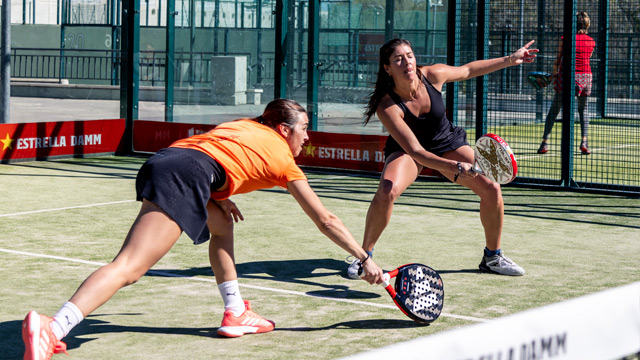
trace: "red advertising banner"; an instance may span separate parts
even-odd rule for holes
[[[383,151],[386,137],[374,135],[364,135],[331,133],[308,131],[310,139],[303,147],[303,150],[296,159],[296,163],[300,165],[333,168],[368,171],[378,172],[382,170],[384,163],[384,155]]]
[[[378,172],[382,171],[384,164],[384,154],[385,136],[331,133],[308,131],[310,140],[303,146],[303,150],[296,160],[297,165],[305,166]],[[216,126],[214,125],[175,123],[139,120],[134,122],[133,141],[135,151],[152,153],[168,146],[176,140],[211,130]],[[437,176],[440,174],[430,169],[425,169],[421,174]]]
[[[121,142],[125,129],[125,119],[120,119],[104,120],[78,121],[0,124],[0,158],[2,163],[7,163],[16,160],[46,159],[50,157],[74,155],[109,153],[115,153]]]
[[[384,148],[387,136],[331,133],[308,131],[310,139],[303,147],[303,150],[296,159],[297,165],[307,166],[343,169],[364,171],[381,172],[384,166]],[[429,169],[424,169],[420,175],[440,176],[439,172]]]
[[[360,61],[370,61],[377,62],[379,58],[379,50],[385,42],[385,34],[364,34],[360,33],[358,36],[358,55]]]
[[[133,128],[133,150],[137,152],[145,152],[154,153],[163,148],[167,147],[175,141],[180,139],[189,137],[198,134],[203,133],[215,128],[215,125],[207,124],[194,124],[182,123],[164,122],[141,120],[135,120]]]

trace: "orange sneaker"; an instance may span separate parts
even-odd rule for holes
[[[68,355],[65,343],[57,339],[51,327],[52,318],[38,314],[34,311],[30,311],[22,323],[22,335],[25,346],[24,360],[49,360],[55,354],[63,352]]]
[[[241,315],[236,317],[233,312],[229,310],[225,311],[222,322],[221,327],[218,328],[217,333],[218,335],[226,337],[239,337],[245,334],[249,334],[269,332],[273,330],[275,326],[274,322],[266,319],[251,310],[251,306],[249,301],[245,299],[245,312]]]

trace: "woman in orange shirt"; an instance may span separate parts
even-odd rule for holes
[[[222,124],[210,132],[178,141],[154,155],[141,167],[136,182],[137,199],[143,202],[140,212],[115,259],[89,276],[70,299],[53,318],[31,311],[24,320],[22,333],[25,344],[25,359],[49,359],[55,353],[66,352],[66,345],[60,340],[85,317],[107,301],[122,287],[135,283],[173,246],[183,231],[197,244],[211,239],[209,246],[210,262],[226,307],[221,325],[217,332],[222,336],[237,337],[249,333],[260,333],[274,330],[274,323],[253,312],[248,301],[243,301],[238,287],[233,248],[233,221],[243,220],[242,214],[228,196],[276,186],[286,187],[323,234],[363,262],[363,278],[370,283],[380,283],[382,271],[359,245],[341,221],[324,207],[319,198],[308,184],[306,177],[294,161],[308,137],[307,132],[308,120],[305,109],[293,100],[279,99],[269,103],[261,116],[251,119],[242,119]]]

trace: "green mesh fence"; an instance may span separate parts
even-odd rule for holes
[[[576,97],[569,103],[559,102],[561,108],[555,120],[549,113],[556,95],[553,84],[541,90],[537,90],[526,82],[528,72],[537,71],[553,73],[553,65],[556,60],[564,30],[565,1],[536,1],[508,0],[490,2],[486,9],[488,34],[484,38],[489,58],[508,55],[530,40],[536,40],[535,47],[541,50],[536,62],[489,74],[486,83],[471,80],[460,84],[457,93],[456,122],[468,130],[471,139],[475,139],[477,128],[501,135],[514,150],[519,164],[519,183],[562,186],[573,188],[611,190],[639,194],[640,172],[634,161],[640,154],[640,104],[637,85],[640,56],[638,41],[632,35],[640,26],[640,20],[628,12],[639,7],[638,2],[576,1],[570,21],[577,22],[575,12],[586,12],[591,20],[587,35],[593,39],[595,46],[590,61],[592,76],[592,91],[585,101]],[[475,1],[462,1],[459,25],[461,35],[457,55],[461,64],[479,58],[478,47],[482,44],[479,15],[482,10]],[[548,136],[548,153],[538,153],[548,116],[550,132]],[[579,149],[584,136],[591,154],[586,155]],[[564,106],[570,107],[573,115],[568,119],[563,119]],[[580,101],[584,101],[584,111],[580,111]],[[478,84],[486,88],[479,92]],[[479,103],[478,96],[484,96]]]
[[[318,87],[307,81],[307,68],[309,1],[288,1],[288,61],[286,67],[286,96],[306,103],[308,89],[318,93],[319,124],[332,125],[319,130],[386,134],[381,126],[359,127],[363,106],[377,72],[377,52],[392,26],[392,35],[410,39],[420,64],[440,63],[463,64],[483,57],[490,58],[508,55],[533,38],[540,53],[535,63],[511,68],[449,87],[444,92],[451,120],[467,129],[471,143],[482,131],[501,135],[513,148],[519,163],[517,183],[610,191],[640,195],[640,171],[635,161],[640,155],[640,41],[636,35],[640,32],[640,3],[636,0],[492,0],[418,0],[393,2],[393,20],[388,17],[386,0],[321,0],[319,7],[319,38],[315,42],[320,54]],[[181,0],[176,2],[176,83],[197,93],[189,97],[188,105],[201,105],[205,90],[213,90],[211,59],[213,55],[247,56],[248,64],[247,88],[264,88],[263,101],[268,101],[273,92],[278,65],[275,60],[276,0]],[[54,61],[75,64],[76,58],[90,59],[90,65],[111,62],[100,74],[79,72],[73,82],[119,84],[118,49],[112,36],[117,36],[121,18],[121,2],[113,0],[92,1],[62,0],[59,7],[43,8],[47,3],[41,1],[32,13],[15,6],[16,22],[60,24],[67,48]],[[590,61],[593,88],[584,105],[589,119],[587,139],[591,154],[585,156],[580,149],[583,128],[579,109],[580,101],[574,97],[561,101],[562,109],[550,127],[548,153],[538,154],[545,129],[545,124],[556,93],[552,85],[537,91],[526,82],[527,74],[532,71],[552,72],[566,24],[570,24],[575,35],[576,15],[580,10],[588,13],[590,20],[588,35],[596,42]],[[164,86],[166,2],[141,2],[140,13],[141,86]],[[23,41],[27,33],[45,40],[43,27],[16,28],[12,57],[21,77],[57,78],[60,67],[68,74],[82,66],[53,66],[50,73],[45,73],[48,53],[35,51],[30,42]],[[113,33],[101,29],[82,29],[83,38],[74,32],[83,24],[91,25],[114,24]],[[61,41],[55,37],[49,44],[38,44],[36,48],[57,49]],[[104,55],[74,52],[104,49]],[[77,47],[71,44],[69,35],[75,35]],[[56,14],[46,19],[37,14]]]

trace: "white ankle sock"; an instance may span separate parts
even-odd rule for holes
[[[230,310],[235,314],[233,315],[239,316],[245,312],[245,306],[240,293],[239,288],[238,282],[239,281],[235,280],[224,282],[218,285],[219,290],[223,299],[225,306],[225,310]]]
[[[83,316],[81,312],[76,305],[70,302],[66,302],[54,317],[54,320],[51,324],[52,329],[59,341],[66,336],[71,330],[74,327],[83,320]]]

